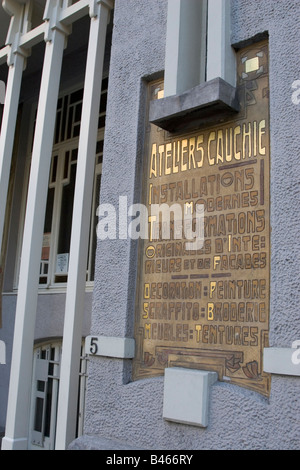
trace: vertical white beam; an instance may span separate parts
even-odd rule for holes
[[[233,86],[236,86],[236,62],[234,50],[231,46],[231,2],[228,0],[208,0],[208,23],[207,46],[207,81],[219,77],[225,80]]]
[[[0,202],[0,247],[2,242],[6,205],[8,187],[11,163],[15,132],[18,108],[21,83],[22,79],[22,75],[25,63],[25,57],[17,53],[15,55],[14,64],[9,66],[7,85],[0,137]]]
[[[6,450],[21,449],[27,449],[32,374],[32,366],[35,324],[38,290],[39,267],[42,245],[42,240],[51,157],[58,95],[63,51],[65,43],[65,35],[60,29],[53,29],[50,40],[46,44],[42,78],[40,92],[31,167],[23,241],[18,293],[16,310],[12,360],[5,436],[2,442],[2,449]]]
[[[58,408],[56,436],[56,450],[66,449],[69,443],[75,439],[76,427],[80,356],[82,336],[82,325],[84,309],[87,259],[94,171],[101,87],[104,53],[105,48],[106,30],[109,14],[108,2],[101,1],[91,19],[85,81],[82,114],[82,122],[79,143],[73,213],[70,254],[64,325]]]
[[[29,25],[29,2],[27,7],[13,0],[3,0],[2,5],[5,10],[11,17],[8,34],[7,33],[6,43],[8,48],[7,53],[7,63],[9,68],[4,109],[2,120],[0,139],[0,199],[1,203],[0,208],[0,246],[1,248],[3,233],[7,195],[11,163],[18,109],[20,91],[23,71],[26,64],[26,59],[28,52],[19,47],[20,38],[22,33],[26,31]]]
[[[164,96],[171,96],[177,94],[177,79],[179,55],[179,42],[180,38],[179,34],[180,30],[180,6],[181,0],[173,0],[172,2],[168,0],[167,27],[166,40],[165,63],[164,90]]]
[[[169,0],[168,5],[167,30],[166,43],[164,96],[169,96],[182,93],[205,81],[206,51],[206,30],[207,8],[207,0]]]

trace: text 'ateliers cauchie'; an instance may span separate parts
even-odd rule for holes
[[[149,178],[154,178],[186,171],[202,168],[206,160],[210,166],[239,161],[253,157],[266,155],[266,148],[264,144],[264,137],[266,133],[266,120],[250,122],[227,128],[204,133],[188,138],[183,138],[167,143],[159,145],[153,142],[151,152]]]

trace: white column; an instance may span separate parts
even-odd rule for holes
[[[219,77],[223,79],[233,86],[236,86],[236,62],[235,53],[231,45],[231,2],[228,0],[208,0],[208,23],[207,46],[207,81]]]
[[[14,142],[16,123],[18,110],[20,90],[23,72],[26,63],[27,51],[19,47],[20,38],[21,34],[28,22],[28,8],[25,10],[24,6],[12,0],[4,0],[2,5],[6,12],[12,16],[6,41],[8,47],[7,52],[7,63],[9,67],[4,108],[0,138],[0,199],[1,203],[0,208],[0,248],[2,243],[3,232],[5,217],[6,203],[10,172],[12,154]]]
[[[165,72],[164,97],[182,93],[205,81],[206,51],[206,28],[207,0],[169,0],[168,5],[167,30],[165,64]]]
[[[30,402],[32,378],[32,370],[34,335],[38,290],[39,267],[41,252],[44,221],[54,130],[61,69],[62,59],[66,35],[62,30],[56,28],[50,20],[51,32],[49,40],[46,44],[42,77],[39,100],[33,149],[23,241],[15,324],[11,370],[6,428],[2,444],[3,450],[27,449],[28,442]]]
[[[105,46],[106,30],[111,4],[106,1],[99,1],[93,17],[91,19],[82,114],[82,122],[79,143],[73,213],[68,281],[65,312],[59,395],[57,419],[56,440],[56,450],[66,449],[69,443],[75,438],[77,415],[77,407],[80,355],[82,336],[82,325],[84,309],[87,258],[90,224],[90,219],[98,123],[103,63]],[[93,7],[96,3],[92,1]]]
[[[18,108],[21,83],[25,61],[25,57],[17,53],[15,56],[14,64],[9,66],[8,78],[7,83],[5,102],[2,123],[0,138],[0,199],[1,203],[0,208],[0,247],[2,243],[2,239],[5,217],[6,204],[12,156]]]

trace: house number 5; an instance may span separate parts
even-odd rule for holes
[[[97,354],[98,350],[98,343],[97,345],[98,338],[96,337],[91,337],[90,340],[90,354],[95,355]]]

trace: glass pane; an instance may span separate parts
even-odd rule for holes
[[[96,209],[98,208],[100,199],[101,174],[99,174],[96,179],[95,192],[95,212],[92,216],[91,236],[92,238],[91,247],[91,251],[88,256],[91,256],[91,264],[90,281],[94,281],[95,262],[96,252],[97,239],[96,234],[96,226],[97,222]]]
[[[80,122],[81,120],[82,104],[83,103],[80,103],[76,105],[75,112],[75,122]]]
[[[70,104],[73,104],[79,101],[82,101],[83,97],[83,88],[81,89],[76,91],[71,94],[70,99]]]
[[[52,402],[53,379],[49,378],[48,382],[47,393],[46,402],[45,421],[45,429],[44,434],[46,437],[50,437],[51,414]]]
[[[73,129],[73,136],[71,137],[78,137],[80,133],[80,124],[78,124],[74,126]]]
[[[107,93],[103,93],[101,96],[100,107],[100,113],[102,113],[106,111],[107,103]]]
[[[51,347],[50,360],[54,361],[55,357],[55,347]]]
[[[78,149],[74,149],[72,150],[72,154],[71,158],[72,162],[77,161]]]
[[[65,154],[64,171],[64,173],[63,178],[66,179],[68,178],[69,167],[70,153],[68,150]]]
[[[99,129],[103,127],[105,127],[105,115],[99,117],[98,126]]]
[[[108,88],[108,77],[104,79],[103,78],[102,85],[102,91],[107,90]]]
[[[53,188],[49,188],[48,191],[47,203],[46,210],[44,228],[44,233],[49,233],[51,232],[52,222],[53,206],[54,202],[54,197],[55,189]]]
[[[42,392],[46,391],[45,390],[45,382],[40,380],[38,380],[37,383],[37,391]]]
[[[51,183],[54,183],[56,181],[57,167],[58,157],[56,154],[53,158],[52,168]]]
[[[44,227],[43,243],[42,248],[40,270],[40,275],[39,284],[47,284],[49,278],[47,277],[49,269],[50,250],[51,236],[52,221],[55,189],[53,188],[49,188],[48,193],[46,209]]]
[[[34,425],[34,430],[38,432],[42,432],[43,411],[43,409],[44,399],[37,397],[36,400],[35,416]]]
[[[97,142],[96,150],[96,154],[101,153],[103,152],[104,142],[105,141],[101,140]]]
[[[56,120],[55,135],[55,143],[57,143],[59,142],[60,134],[61,116],[61,111],[58,111],[56,116]]]
[[[65,96],[64,98],[63,115],[62,120],[61,133],[59,141],[64,141],[65,139],[65,130],[67,118],[68,104],[69,96]]]
[[[48,376],[53,376],[54,372],[54,364],[53,362],[49,362],[48,371]]]
[[[74,111],[74,107],[69,107],[68,125],[67,132],[67,139],[70,139],[72,135],[73,116]]]
[[[69,184],[64,185],[62,195],[61,209],[60,218],[60,224],[58,244],[58,249],[57,254],[65,254],[69,253],[70,249],[70,244],[72,223],[73,203],[75,187],[76,171],[76,164],[72,164],[71,166]]]

